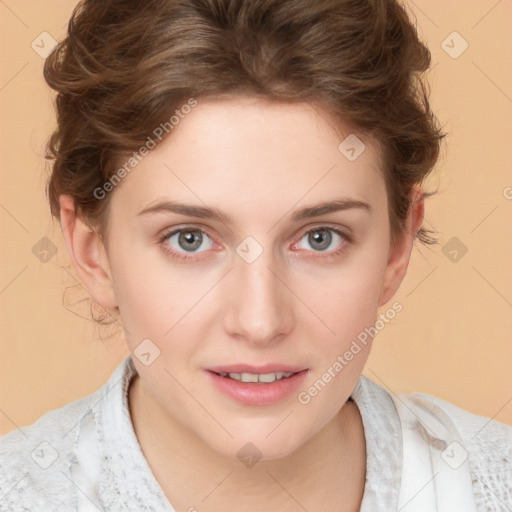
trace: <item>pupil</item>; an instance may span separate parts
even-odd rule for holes
[[[329,230],[321,229],[323,230],[319,230],[313,231],[310,235],[310,239],[309,241],[313,247],[314,244],[312,242],[318,243],[321,246],[317,247],[320,250],[324,250],[328,248],[331,242],[332,236]]]

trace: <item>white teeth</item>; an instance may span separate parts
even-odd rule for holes
[[[275,372],[277,373],[263,374],[259,375],[258,380],[261,382],[270,383],[276,381],[274,380],[279,380],[283,377],[283,373],[281,372]]]
[[[242,372],[240,380],[243,382],[258,382],[258,376],[257,374],[243,373]]]
[[[277,372],[275,373],[262,374],[240,373],[228,373],[230,374],[222,373],[218,374],[224,377],[228,375],[232,379],[247,383],[254,383],[258,382],[265,383],[271,383],[277,380],[281,380],[282,378],[286,378],[294,374],[291,372]]]

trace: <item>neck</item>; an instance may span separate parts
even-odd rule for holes
[[[229,459],[214,451],[193,433],[164,413],[144,387],[139,377],[135,376],[129,389],[129,402],[133,426],[143,452],[154,475],[171,504],[178,510],[223,510],[227,512],[234,510],[266,510],[278,508],[283,511],[298,510],[302,507],[309,511],[332,509],[334,504],[337,510],[359,510],[363,494],[366,469],[366,452],[363,426],[357,405],[349,400],[323,429],[286,457],[273,460],[261,460],[251,467],[246,467],[237,460]]]

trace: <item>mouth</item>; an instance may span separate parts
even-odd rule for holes
[[[215,388],[230,399],[245,405],[268,405],[275,404],[287,398],[301,386],[310,370],[308,368],[286,367],[274,365],[272,368],[257,369],[238,366],[209,369],[206,372]]]

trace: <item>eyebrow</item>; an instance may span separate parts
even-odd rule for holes
[[[233,224],[233,218],[228,214],[216,208],[205,207],[197,205],[187,204],[175,201],[166,200],[158,202],[143,209],[137,215],[139,216],[160,213],[165,213],[169,212],[197,218],[217,220],[226,224]],[[372,213],[372,206],[368,203],[364,201],[346,198],[337,199],[302,208],[294,213],[291,217],[291,221],[294,222],[312,218],[334,212],[352,209],[360,209],[369,213]]]

